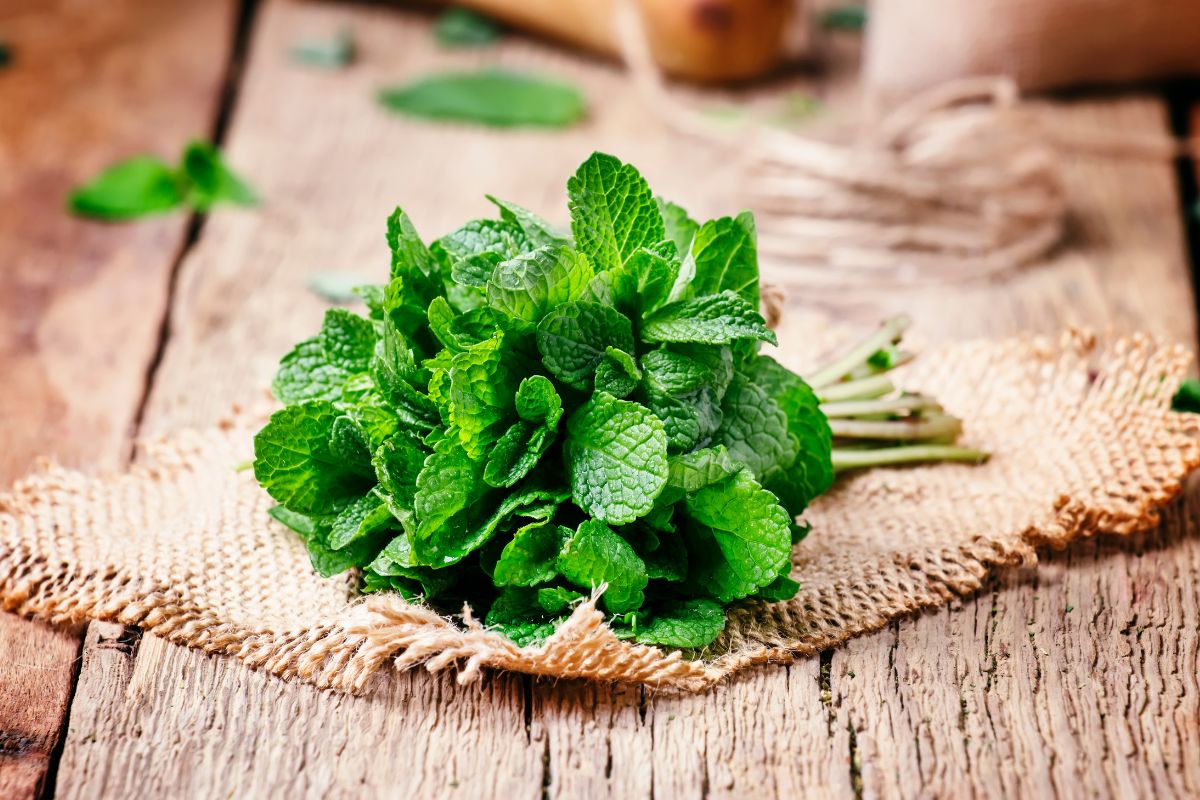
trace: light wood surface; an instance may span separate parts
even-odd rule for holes
[[[328,694],[252,672],[226,660],[101,626],[90,626],[55,789],[60,797],[742,797],[1185,796],[1200,792],[1197,670],[1200,543],[1193,529],[1195,494],[1168,513],[1162,530],[1130,542],[1100,538],[999,577],[979,596],[909,619],[817,658],[749,671],[701,696],[668,696],[627,688],[490,675],[480,684],[459,688],[450,676],[412,672],[380,676],[366,698]],[[226,148],[266,201],[258,211],[215,213],[183,261],[171,303],[170,331],[142,419],[147,434],[210,421],[234,402],[256,402],[282,351],[317,325],[324,303],[304,288],[312,272],[338,270],[376,278],[386,267],[383,221],[394,204],[404,205],[427,238],[489,210],[482,194],[492,191],[565,221],[564,179],[591,149],[606,149],[640,166],[656,189],[704,216],[734,211],[740,194],[728,155],[671,135],[630,91],[616,68],[510,37],[497,51],[463,55],[437,51],[424,18],[390,8],[269,0],[260,8]],[[780,338],[797,353],[814,323],[865,325],[893,308],[913,312],[924,340],[1056,330],[1068,324],[1148,330],[1194,343],[1195,320],[1171,165],[1067,159],[1075,213],[1070,240],[1051,264],[980,286],[835,298],[794,297]],[[372,101],[373,90],[435,66],[495,60],[572,77],[586,86],[594,109],[586,126],[562,133],[488,133],[469,128],[430,126],[385,115]],[[1145,95],[1084,100],[1045,108],[1052,117],[1152,133],[1165,130],[1164,105]],[[344,26],[353,28],[363,57],[347,72],[331,74],[295,66],[285,58],[288,44]]]
[[[0,388],[0,484],[7,485],[30,469],[39,455],[90,469],[115,468],[129,459],[130,437],[146,392],[146,377],[156,355],[172,271],[188,231],[189,217],[180,214],[132,226],[114,226],[79,220],[64,212],[69,190],[115,160],[150,151],[174,159],[191,136],[206,136],[214,121],[231,43],[234,3],[229,0],[205,3],[136,1],[85,3],[9,0],[0,7],[0,36],[12,47],[13,66],[0,71]],[[56,629],[0,613],[0,798],[33,797],[39,792],[65,719],[81,643],[81,630]]]

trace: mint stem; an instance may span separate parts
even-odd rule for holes
[[[877,331],[841,356],[806,379],[810,386],[816,390],[822,389],[838,382],[854,370],[865,364],[870,357],[882,349],[899,341],[903,333],[911,324],[910,318],[905,315],[899,315],[885,321]]]
[[[829,424],[834,437],[894,440],[905,440],[948,439],[952,441],[961,431],[961,421],[951,416],[940,414],[927,417],[915,417],[910,419],[882,420],[830,419]]]
[[[856,380],[836,384],[817,391],[817,396],[822,403],[830,403],[841,401],[874,399],[895,391],[895,386],[886,375],[880,374]]]
[[[832,452],[832,460],[835,471],[840,471],[878,466],[940,461],[983,463],[989,458],[989,454],[980,450],[950,445],[938,445],[920,444],[875,449],[857,450],[847,450],[836,447]]]
[[[877,415],[890,415],[899,412],[921,412],[925,411],[940,412],[944,409],[937,403],[936,399],[925,395],[911,394],[892,399],[853,400],[821,404],[820,409],[828,419],[871,417]]]

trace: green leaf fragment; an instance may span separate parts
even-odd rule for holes
[[[434,24],[434,35],[439,44],[448,47],[484,47],[495,43],[499,38],[499,29],[493,21],[475,11],[464,8],[451,8],[443,12]]]
[[[630,401],[619,400],[605,393],[599,393],[572,415],[567,424],[568,436],[565,448],[565,461],[575,503],[596,519],[614,524],[626,524],[649,512],[666,483],[667,473],[667,438],[661,421],[645,407]]]
[[[729,290],[668,305],[653,313],[643,324],[641,334],[644,341],[685,343],[726,344],[743,339],[758,340],[776,344],[776,336],[767,326],[762,316],[741,297]]]
[[[577,301],[562,303],[542,319],[538,327],[536,341],[543,363],[555,378],[577,389],[584,390],[592,383],[592,377],[610,347],[629,353],[635,348],[631,321],[612,307],[590,302]]]
[[[663,221],[646,181],[631,165],[624,164],[611,155],[594,152],[568,181],[569,204],[576,247],[590,258],[599,273],[623,265],[641,248],[651,246],[663,240],[665,236]]]
[[[386,89],[379,94],[379,101],[388,109],[405,115],[435,120],[475,123],[495,127],[567,127],[582,119],[586,110],[586,100],[575,87],[561,81],[499,69],[486,69],[476,72],[451,72],[428,75],[402,87]]]
[[[569,581],[586,589],[593,589],[607,583],[607,589],[601,599],[601,604],[611,613],[622,613],[637,609],[643,603],[643,591],[649,582],[644,565],[631,546],[608,526],[596,520],[588,520],[581,524],[563,547],[557,559],[557,570]]]

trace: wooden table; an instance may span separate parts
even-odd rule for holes
[[[14,45],[14,64],[0,80],[0,480],[16,479],[42,453],[94,471],[129,463],[134,437],[212,420],[233,402],[257,398],[280,353],[317,324],[323,305],[305,286],[310,274],[331,269],[378,277],[386,264],[382,222],[395,203],[405,206],[428,237],[488,211],[482,194],[496,192],[563,220],[565,178],[591,149],[609,150],[641,167],[657,190],[704,215],[731,212],[737,188],[721,154],[673,136],[641,105],[618,69],[511,36],[494,52],[441,54],[430,41],[427,18],[387,7],[268,0],[247,15],[231,0],[116,0],[100,4],[14,0],[0,12],[0,34]],[[1161,530],[1129,541],[1100,537],[994,578],[980,595],[900,622],[815,658],[754,670],[699,696],[669,697],[633,689],[494,674],[467,688],[420,671],[381,676],[365,698],[327,694],[106,623],[62,630],[0,614],[0,797],[597,797],[1185,796],[1200,793],[1200,542],[1194,531],[1197,493],[1167,510]],[[897,308],[913,313],[926,340],[1085,325],[1152,332],[1195,343],[1195,317],[1175,176],[1169,163],[1066,158],[1074,214],[1069,241],[1049,264],[983,285],[821,301],[793,298],[781,338],[801,348],[800,320],[868,321]],[[594,111],[586,126],[564,133],[495,133],[418,124],[386,115],[372,102],[373,89],[435,65],[494,60],[551,71],[588,83]],[[201,223],[179,215],[112,227],[70,219],[61,209],[69,186],[117,158],[146,150],[173,156],[190,136],[214,136],[266,201],[257,211],[220,211]],[[1143,92],[1046,104],[1052,120],[1150,133],[1167,130],[1165,104]],[[288,63],[288,45],[346,25],[354,29],[363,58],[345,73],[326,73]],[[834,93],[827,78],[808,88]]]

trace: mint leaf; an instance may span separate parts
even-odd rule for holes
[[[557,574],[556,560],[564,542],[573,534],[569,529],[543,521],[520,528],[504,549],[494,569],[493,579],[496,586],[532,586],[552,580]]]
[[[464,8],[450,8],[441,14],[434,25],[434,35],[439,44],[448,47],[465,47],[470,48],[487,46],[496,42],[499,37],[499,29],[493,21],[472,10]]]
[[[498,333],[491,338],[471,347],[453,358],[450,371],[450,423],[458,429],[460,439],[468,455],[472,458],[482,458],[487,447],[503,434],[501,425],[513,412],[514,394],[509,368],[511,355],[504,346],[504,334]]]
[[[495,268],[487,285],[487,299],[490,306],[527,326],[535,326],[551,308],[580,297],[592,277],[592,266],[586,258],[567,247],[556,248],[547,246],[501,263]]]
[[[637,609],[643,603],[643,592],[648,582],[645,567],[630,545],[606,525],[596,520],[588,520],[581,524],[565,544],[557,559],[557,570],[569,581],[586,589],[594,589],[604,582],[609,586],[601,599],[601,604],[612,613],[622,613]]]
[[[723,631],[726,623],[725,612],[718,603],[706,599],[696,599],[665,604],[654,611],[648,623],[639,626],[633,638],[640,644],[687,648],[702,648],[714,642]]]
[[[587,104],[577,89],[569,84],[532,75],[497,69],[488,69],[477,72],[451,72],[428,75],[402,87],[387,89],[379,93],[379,101],[388,109],[405,115],[435,120],[467,122],[496,127],[568,127],[583,118]]]
[[[767,356],[760,356],[753,362],[751,376],[758,386],[771,397],[786,416],[788,433],[797,443],[797,455],[791,465],[767,479],[766,488],[776,494],[786,509],[794,516],[800,514],[811,501],[827,491],[833,485],[834,473],[831,457],[832,437],[828,421],[820,410],[818,398],[804,380]]]
[[[339,550],[368,535],[389,526],[393,519],[383,500],[372,491],[349,505],[334,518],[329,536],[328,545],[331,549]]]
[[[401,289],[420,299],[416,304],[423,311],[433,297],[441,293],[439,269],[437,261],[427,246],[423,243],[410,218],[401,208],[396,208],[388,219],[386,238],[392,255],[390,275],[392,279],[402,278]]]
[[[563,587],[556,586],[538,589],[537,598],[539,604],[545,612],[552,615],[563,614],[569,612],[572,605],[584,598],[582,593]]]
[[[734,218],[726,217],[707,222],[696,232],[692,249],[695,266],[695,276],[691,284],[693,291],[699,295],[715,294],[727,290],[737,294],[755,311],[759,306],[759,286],[754,218],[746,211]]]
[[[544,219],[518,204],[487,194],[486,198],[499,208],[503,221],[521,230],[529,244],[535,248],[546,246],[559,247],[569,245],[569,240]]]
[[[111,165],[91,181],[73,191],[68,202],[70,210],[81,216],[112,221],[132,219],[175,209],[182,205],[186,187],[173,168],[153,156],[139,156]]]
[[[605,392],[619,399],[625,398],[635,390],[642,377],[642,373],[633,356],[626,352],[607,345],[603,358],[597,366],[595,374],[595,391]]]
[[[482,288],[486,286],[496,265],[526,252],[531,246],[522,230],[517,226],[504,221],[482,219],[474,220],[436,241],[431,249],[435,253],[440,252],[449,263],[452,280],[462,285]]]
[[[508,587],[501,590],[488,612],[484,621],[487,626],[500,632],[520,646],[525,647],[541,643],[554,632],[557,622],[544,609],[538,599],[538,593],[531,589],[516,587]]]
[[[181,171],[188,181],[185,199],[197,211],[204,212],[220,201],[243,206],[255,206],[259,200],[251,188],[226,165],[216,148],[206,142],[192,141],[185,150],[182,158]]]
[[[677,253],[684,257],[691,252],[692,244],[700,227],[697,222],[693,220],[683,208],[676,204],[659,197],[656,201],[663,219],[666,238],[670,239],[674,243]],[[757,273],[757,263],[755,269]]]
[[[254,476],[274,499],[289,510],[307,514],[328,514],[341,502],[362,493],[362,483],[330,449],[330,435],[338,412],[332,404],[324,401],[310,401],[283,408],[272,415],[269,422],[255,437]]]
[[[788,433],[788,418],[775,402],[757,385],[742,376],[735,376],[725,396],[722,406],[722,422],[716,436],[717,441],[727,448],[732,459],[745,465],[761,480],[765,480],[778,471],[790,468],[798,453],[798,442]]]
[[[347,29],[343,29],[329,39],[310,39],[297,42],[288,50],[292,62],[329,70],[337,70],[345,67],[353,61],[355,53],[354,41],[351,32]]]
[[[767,326],[762,316],[743,299],[731,291],[726,290],[719,293],[667,305],[652,314],[644,323],[641,332],[643,340],[649,342],[663,342],[725,344],[742,339],[756,339],[776,345],[776,336]]]
[[[600,393],[573,414],[567,424],[568,436],[564,453],[574,501],[579,507],[599,520],[616,524],[625,524],[650,511],[667,478],[667,438],[661,421],[643,406],[633,402],[616,399],[605,393]]]
[[[484,473],[484,480],[490,485],[503,488],[514,485],[528,474],[556,438],[558,423],[563,413],[561,401],[551,382],[542,376],[535,375],[523,381],[516,394],[515,407],[520,420],[512,425],[490,451]]]
[[[605,356],[607,347],[612,347],[628,352],[635,350],[631,321],[611,307],[589,302],[564,302],[542,319],[538,327],[536,341],[543,363],[553,376],[572,387],[583,390],[588,387],[597,367]]]
[[[569,204],[576,247],[590,258],[599,273],[625,264],[640,248],[651,246],[665,238],[663,222],[648,185],[635,168],[607,154],[593,153],[568,182]]]
[[[791,548],[791,519],[771,493],[763,489],[746,469],[726,480],[703,488],[684,501],[688,523],[686,527],[692,561],[690,568],[690,583],[696,591],[707,593],[724,603],[748,596],[772,582],[788,562]]]

